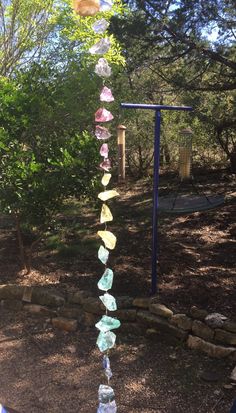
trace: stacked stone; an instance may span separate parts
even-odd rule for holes
[[[98,283],[98,288],[104,293],[99,298],[105,307],[106,312],[95,326],[100,331],[97,340],[97,345],[100,351],[104,353],[103,360],[104,373],[107,380],[107,385],[101,384],[98,391],[99,399],[99,405],[97,413],[116,413],[117,409],[113,389],[109,385],[112,374],[109,357],[109,350],[114,347],[116,340],[116,335],[112,330],[116,329],[120,327],[120,321],[117,319],[108,315],[108,312],[113,312],[117,310],[117,304],[115,298],[107,292],[112,288],[114,274],[112,269],[108,268],[107,264],[109,257],[109,250],[113,250],[116,245],[116,237],[112,232],[108,231],[108,222],[112,221],[113,217],[108,205],[107,201],[119,195],[115,190],[106,190],[111,178],[110,170],[111,164],[109,157],[109,148],[107,142],[101,144],[100,154],[103,159],[100,164],[100,168],[103,172],[103,176],[101,182],[105,189],[97,197],[103,202],[100,217],[100,223],[104,225],[104,230],[98,231],[98,235],[103,242],[98,251],[98,259],[102,262],[105,267],[104,273]],[[103,106],[114,101],[113,93],[105,84],[105,80],[111,76],[112,71],[105,57],[100,57],[95,68],[95,72],[103,81],[103,86],[100,95],[100,101],[103,105],[95,112],[95,124],[96,122],[95,134],[96,138],[101,141],[107,141],[111,136],[110,130],[103,125],[113,120],[113,114]],[[104,35],[110,23],[104,18],[96,20],[93,26],[94,34],[102,36],[100,40],[89,49],[90,54],[103,56],[108,52],[111,46],[110,39]],[[83,16],[95,15],[99,11],[109,11],[112,7],[112,0],[81,0],[77,0],[75,10],[79,14]]]

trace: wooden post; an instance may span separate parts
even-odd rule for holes
[[[118,153],[118,182],[120,183],[125,182],[125,143],[126,127],[123,125],[118,125],[117,129],[117,133]]]

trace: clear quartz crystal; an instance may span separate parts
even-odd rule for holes
[[[104,403],[105,404],[113,401],[115,397],[114,391],[113,388],[107,385],[101,385],[100,384],[98,393],[99,401],[100,403]]]
[[[110,331],[105,333],[101,332],[100,332],[96,342],[98,347],[101,352],[104,352],[114,347],[116,340],[116,335],[112,332]]]
[[[101,0],[100,3],[100,11],[104,12],[106,11],[110,11],[113,5],[113,0]]]
[[[99,280],[97,285],[99,289],[103,291],[107,291],[112,288],[113,281],[114,275],[113,271],[111,269],[107,268],[103,274],[100,280]],[[108,256],[109,254],[109,253],[104,247],[102,247],[104,250],[108,252]]]
[[[104,58],[100,58],[98,61],[98,62],[95,67],[95,72],[98,76],[106,78],[108,78],[110,77],[112,73],[111,68],[108,63],[106,59]]]
[[[104,403],[99,403],[99,406],[97,410],[97,413],[117,413],[117,407],[114,399],[111,403],[103,404]]]
[[[94,45],[89,49],[89,52],[94,55],[97,54],[103,55],[103,54],[107,53],[111,46],[111,43],[109,38],[104,38],[100,40]]]
[[[106,140],[110,138],[111,136],[111,134],[107,128],[102,126],[97,125],[96,128],[95,132],[95,136],[96,136],[98,140]]]
[[[105,19],[103,18],[101,19],[100,19],[96,21],[95,22],[92,27],[95,33],[101,34],[104,33],[109,26],[109,22]]]
[[[105,333],[111,330],[119,328],[121,324],[119,320],[115,318],[104,315],[101,319],[96,325],[96,328]]]

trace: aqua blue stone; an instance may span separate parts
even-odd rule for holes
[[[98,251],[98,257],[101,262],[105,265],[107,263],[109,256],[109,251],[105,248],[102,246],[101,245]]]
[[[97,345],[100,351],[103,352],[114,347],[116,340],[116,336],[112,331],[111,333],[110,331],[105,333],[101,331],[97,339]]]
[[[113,388],[108,385],[103,385],[103,384],[99,386],[98,396],[99,398],[99,402],[105,404],[113,401],[115,397],[114,391]]]
[[[99,289],[103,291],[107,291],[112,288],[113,281],[114,275],[113,271],[111,269],[107,268],[99,281],[97,285]]]
[[[101,319],[96,325],[96,328],[103,332],[107,332],[108,331],[119,328],[121,324],[119,320],[115,318],[104,315]]]
[[[103,403],[99,403],[99,406],[97,410],[97,413],[117,413],[117,408],[115,400],[114,400],[110,403],[105,404]]]
[[[108,293],[106,293],[102,296],[99,296],[100,299],[103,303],[106,308],[110,311],[116,311],[117,309],[117,305],[116,301],[114,297]]]

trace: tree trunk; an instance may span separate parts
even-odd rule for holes
[[[22,235],[20,224],[20,220],[19,215],[15,214],[16,229],[17,233],[17,237],[19,249],[21,262],[23,267],[27,272],[28,274],[28,268],[26,256],[23,240]]]
[[[231,172],[234,174],[236,174],[236,147],[235,147],[229,156],[230,164],[231,168]]]

